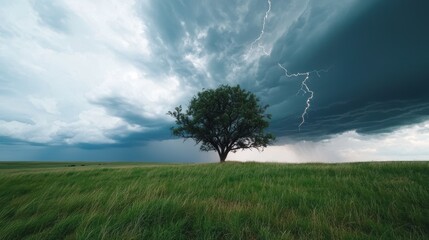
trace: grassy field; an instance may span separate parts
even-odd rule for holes
[[[244,163],[177,165],[85,163],[13,163],[0,163],[0,239],[242,239],[429,239],[429,162],[399,163],[368,163],[328,165],[324,164],[311,164],[293,165]]]

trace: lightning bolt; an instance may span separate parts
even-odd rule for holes
[[[278,64],[279,67],[284,70],[285,76],[289,78],[296,77],[305,76],[301,83],[301,86],[297,93],[297,95],[302,92],[303,95],[309,93],[306,102],[306,106],[301,116],[301,121],[298,127],[301,131],[301,126],[305,123],[308,112],[311,106],[311,103],[314,97],[314,91],[311,90],[306,82],[309,80],[311,74],[315,73],[320,78],[320,72],[326,72],[330,70],[315,70],[306,72],[292,73],[294,74],[289,73],[285,67],[283,67],[279,62]],[[261,43],[262,38],[265,32],[266,22],[270,13],[272,4],[271,0],[267,0],[268,5],[268,9],[267,9],[263,18],[262,28],[258,37],[251,43],[250,48],[248,52],[245,56],[247,58],[252,50],[253,50],[256,44],[258,49],[262,51],[264,55],[269,56],[270,54]]]
[[[259,35],[251,44],[251,46],[249,52],[253,50],[255,44],[257,43],[258,50],[259,48],[264,54],[265,55],[269,56],[271,54],[267,52],[265,48],[261,43],[261,40],[264,34],[266,22],[267,19],[271,10],[271,0],[268,0],[268,8],[263,18],[263,22],[261,31]]]
[[[302,125],[305,123],[305,118],[311,105],[311,100],[313,99],[314,95],[314,91],[311,90],[307,84],[307,80],[309,80],[310,76],[312,73],[316,73],[319,78],[320,76],[320,72],[328,72],[329,70],[330,69],[324,70],[315,70],[307,72],[297,73],[290,74],[286,68],[284,67],[279,63],[278,62],[278,66],[285,72],[285,76],[289,78],[294,77],[305,76],[304,80],[301,83],[301,87],[298,91],[297,93],[298,95],[301,91],[304,94],[308,93],[310,94],[306,101],[306,106],[301,116],[301,122],[298,127],[300,131]]]

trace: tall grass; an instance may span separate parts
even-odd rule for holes
[[[319,164],[293,165],[245,163],[207,164],[195,165],[131,166],[120,168],[116,165],[110,168],[106,165],[89,168],[82,167],[70,168],[40,169],[36,171],[13,171],[9,168],[0,170],[0,239],[223,239],[429,239],[429,162],[415,163],[372,163],[327,165]]]

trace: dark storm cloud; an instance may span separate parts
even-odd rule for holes
[[[251,86],[255,91],[259,92],[263,100],[269,102],[275,110],[272,130],[279,135],[300,139],[318,139],[346,131],[355,130],[361,133],[376,133],[394,130],[398,127],[422,121],[429,117],[429,35],[426,30],[429,19],[427,12],[429,5],[428,1],[417,1],[409,2],[397,0],[398,1],[381,1],[348,19],[329,30],[329,34],[322,37],[308,40],[306,45],[300,46],[299,36],[301,31],[305,31],[309,34],[313,31],[317,31],[320,18],[317,13],[301,17],[287,33],[275,44],[271,58],[263,61],[258,73],[258,78],[263,79],[261,87]],[[308,84],[315,94],[305,123],[299,132],[297,126],[300,122],[300,115],[305,105],[306,96],[293,96],[299,88],[300,82],[289,82],[282,76],[283,72],[275,67],[276,61],[280,62],[292,72],[301,72],[333,66],[328,73],[322,73],[320,78],[313,74]],[[309,5],[311,14],[313,11]]]
[[[151,1],[148,7],[142,5],[140,13],[142,19],[151,31],[149,37],[152,43],[151,50],[156,53],[157,57],[149,62],[136,56],[129,56],[130,60],[138,67],[146,69],[154,75],[159,75],[160,72],[172,71],[182,77],[182,81],[199,87],[199,89],[216,86],[224,81],[230,70],[231,62],[236,62],[237,56],[241,54],[256,34],[254,30],[260,26],[260,18],[255,18],[254,11],[261,15],[266,6],[266,2],[230,1],[201,1],[197,3],[193,1]],[[206,57],[208,61],[207,69],[197,69],[185,56],[190,54],[199,57]],[[235,12],[240,8],[247,8],[245,12],[239,13]],[[208,74],[214,78],[209,80]]]
[[[145,117],[140,114],[141,110],[141,105],[138,109],[134,104],[128,102],[124,99],[119,97],[109,97],[107,98],[98,99],[92,103],[102,106],[111,114],[120,118],[129,123],[140,125],[145,127],[147,129],[141,132],[125,134],[121,134],[121,129],[117,129],[114,131],[109,132],[111,138],[118,142],[114,145],[121,147],[125,147],[147,145],[151,141],[157,141],[170,139],[172,136],[170,129],[171,122],[158,119],[153,119]],[[92,147],[105,147],[103,146],[96,145]]]

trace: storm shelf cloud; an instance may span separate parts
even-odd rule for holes
[[[231,155],[229,159],[284,161],[339,161],[421,159],[429,159],[429,64],[428,1],[375,0],[371,1],[347,0],[343,1],[323,0],[252,1],[248,0],[190,1],[121,0],[102,1],[60,0],[20,0],[0,2],[0,160],[115,160],[178,161],[214,161],[213,155],[201,153],[190,143],[172,137],[169,129],[175,122],[165,113],[179,105],[185,106],[197,92],[224,84],[241,86],[257,95],[273,116],[269,130],[277,136],[278,141],[263,153],[243,152]],[[305,76],[287,77],[279,64],[292,73],[309,73],[306,83],[314,94],[303,123],[300,128],[309,95],[308,91],[299,91]],[[166,154],[165,148],[177,154]]]

